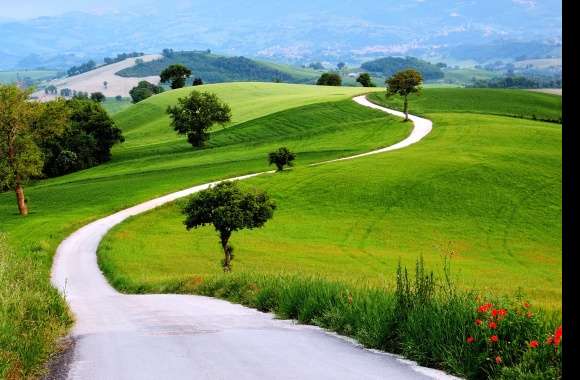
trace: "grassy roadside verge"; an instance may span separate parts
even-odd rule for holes
[[[561,347],[554,343],[554,334],[561,322],[558,314],[531,307],[522,295],[514,298],[495,298],[475,293],[457,290],[450,274],[448,260],[441,278],[426,269],[422,259],[416,262],[414,276],[401,266],[397,269],[395,286],[383,288],[364,286],[360,284],[329,280],[313,276],[248,274],[197,276],[178,282],[170,282],[150,287],[140,285],[122,289],[132,293],[173,293],[196,294],[220,298],[275,314],[280,318],[296,320],[304,324],[315,325],[355,339],[366,347],[403,355],[422,365],[440,369],[470,379],[555,379],[561,377]]]

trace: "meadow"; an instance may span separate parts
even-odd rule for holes
[[[204,182],[268,169],[266,153],[284,144],[299,154],[295,170],[248,181],[243,185],[267,189],[280,204],[275,217],[263,230],[237,234],[232,238],[237,252],[233,270],[240,275],[262,275],[272,279],[279,273],[314,275],[322,280],[390,287],[399,256],[408,265],[422,253],[429,268],[438,266],[441,252],[456,251],[454,261],[464,288],[475,287],[509,293],[521,285],[539,305],[558,310],[560,301],[561,125],[502,116],[470,113],[481,109],[484,113],[509,112],[512,107],[497,108],[514,100],[510,91],[492,90],[458,105],[453,91],[447,96],[454,107],[432,111],[426,103],[422,111],[436,123],[434,131],[426,140],[408,149],[349,162],[307,167],[309,163],[350,155],[392,144],[408,135],[411,125],[383,113],[358,106],[348,99],[370,89],[250,83],[237,83],[196,87],[216,93],[233,107],[232,123],[214,130],[209,148],[196,151],[172,131],[164,109],[193,88],[164,93],[114,114],[127,142],[115,148],[112,162],[81,172],[32,184],[25,188],[32,214],[24,220],[18,216],[12,193],[0,194],[1,231],[7,236],[2,268],[23,268],[33,261],[36,267],[10,291],[20,308],[4,308],[0,314],[0,359],[0,374],[15,373],[25,376],[36,375],[71,322],[62,299],[48,284],[51,260],[58,243],[74,230],[92,220],[143,201]],[[177,203],[127,221],[112,232],[100,248],[100,262],[113,284],[127,291],[171,291],[202,276],[221,279],[215,232],[209,229],[186,233]],[[526,109],[547,120],[558,116],[553,96],[521,92],[521,116],[532,118]],[[448,112],[455,107],[466,109],[465,113]],[[445,104],[444,93],[432,98]],[[12,275],[0,276],[3,286]]]
[[[35,81],[47,80],[56,77],[58,72],[53,70],[15,70],[11,71],[0,71],[0,84],[8,84],[13,83],[20,79],[27,77]]]

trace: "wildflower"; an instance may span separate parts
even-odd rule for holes
[[[493,318],[498,317],[498,320],[500,317],[504,317],[507,313],[507,309],[493,309],[492,312],[492,316],[495,317]]]
[[[498,365],[502,363],[502,358],[500,356],[496,356],[495,360]]]
[[[494,343],[496,343],[500,340],[499,339],[497,335],[493,335],[490,337],[490,341]]]
[[[496,329],[497,327],[497,323],[492,321],[493,322],[489,322],[488,325],[488,327],[491,329]]]
[[[560,325],[556,330],[554,336],[554,346],[558,346],[560,344],[562,337],[562,326]]]
[[[552,345],[553,343],[554,338],[553,336],[549,336],[546,341],[547,346],[548,345]]]
[[[468,336],[466,340],[467,343],[470,344],[474,342],[475,340],[472,336]]]
[[[528,311],[526,315],[527,318],[532,318],[533,314],[532,312]]]
[[[475,324],[479,326],[480,325],[482,324],[482,320],[480,319],[476,319],[475,322]]]
[[[486,304],[482,305],[478,308],[478,312],[482,313],[486,313],[492,306],[491,302]]]
[[[529,309],[530,305],[527,301],[525,303],[524,301],[523,307],[527,309],[528,307]]]
[[[537,340],[532,340],[531,342],[530,340],[529,347],[532,348],[536,348],[540,345],[539,344]]]

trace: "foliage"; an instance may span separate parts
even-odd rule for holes
[[[340,75],[336,73],[329,72],[327,73],[323,73],[318,80],[316,84],[318,85],[331,86],[341,86],[342,84],[342,79]]]
[[[50,85],[45,88],[45,94],[57,95],[58,91],[55,85]]]
[[[152,96],[164,92],[163,87],[155,85],[147,81],[140,81],[137,86],[132,88],[130,91],[130,95],[132,99],[133,103],[137,103]]]
[[[314,70],[324,70],[324,66],[319,62],[313,62],[308,65],[308,68],[310,68]]]
[[[367,73],[361,73],[356,80],[359,83],[364,87],[375,87],[375,85],[372,81],[372,80],[369,74]]]
[[[562,81],[559,79],[549,79],[537,78],[522,76],[508,76],[504,77],[497,77],[490,79],[477,79],[472,81],[467,87],[478,88],[517,88],[526,89],[549,88],[562,88]]]
[[[90,98],[93,101],[100,103],[104,102],[106,99],[105,95],[103,93],[99,92],[93,92],[95,93],[91,93]]]
[[[202,85],[204,84],[202,79],[198,77],[194,78],[194,79],[192,83],[192,86],[197,86]]]
[[[421,73],[422,77],[426,80],[432,80],[444,78],[444,74],[441,68],[428,62],[412,57],[401,58],[397,57],[386,57],[361,64],[361,68],[373,73],[379,73],[387,77],[389,77],[402,70],[413,69]]]
[[[206,51],[189,51],[180,52],[168,51],[163,59],[147,62],[119,71],[117,75],[129,77],[142,77],[156,75],[169,65],[176,64],[181,64],[185,66],[198,76],[203,78],[205,83],[213,83],[247,81],[271,81],[274,77],[282,82],[295,83],[308,83],[315,74],[311,73],[304,74],[287,66],[270,64],[253,60],[243,57],[228,57],[210,54]]]
[[[144,55],[144,53],[140,52],[135,52],[131,53],[125,53],[117,54],[117,56],[112,58],[110,57],[105,57],[104,60],[105,65],[113,64],[119,62],[120,62],[128,58],[133,58],[140,57]]]
[[[386,80],[387,88],[387,92],[386,96],[390,97],[394,95],[400,95],[404,100],[403,112],[405,113],[405,120],[408,120],[408,96],[415,93],[416,94],[420,92],[420,86],[423,80],[423,79],[420,73],[412,69],[402,71],[398,72],[388,79]]]
[[[237,182],[222,182],[208,189],[195,194],[189,201],[183,211],[186,216],[185,223],[187,230],[200,227],[211,223],[220,236],[220,240],[224,253],[223,267],[226,272],[231,271],[231,261],[233,257],[233,247],[228,243],[232,233],[244,229],[250,229],[261,228],[273,215],[276,205],[265,192],[244,192],[237,186]]]
[[[96,68],[96,64],[93,60],[89,60],[89,61],[78,66],[74,66],[70,68],[67,72],[67,75],[70,76],[78,75],[92,70]]]
[[[288,148],[284,147],[280,147],[277,151],[269,153],[268,158],[269,165],[275,164],[278,171],[282,171],[285,166],[293,166],[293,162],[296,157],[295,153],[291,152]]]
[[[187,79],[191,76],[192,71],[183,65],[179,64],[172,64],[160,72],[161,83],[170,82],[171,89],[176,89],[184,87]]]
[[[114,144],[124,141],[121,130],[115,126],[114,122],[100,104],[91,101],[75,99],[66,102],[70,117],[70,122],[63,135],[49,136],[42,140],[39,144],[45,158],[43,173],[49,177],[55,177],[101,164],[111,159],[111,149]]]
[[[214,93],[201,93],[193,90],[187,97],[178,99],[178,106],[168,106],[167,111],[172,120],[171,125],[180,135],[187,135],[188,142],[195,147],[202,147],[209,138],[209,129],[215,124],[225,124],[231,120],[231,110],[229,106],[223,102]]]

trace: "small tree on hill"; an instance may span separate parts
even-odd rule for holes
[[[404,99],[404,105],[405,121],[408,121],[408,95],[412,93],[420,93],[420,86],[423,80],[421,75],[417,70],[409,69],[398,72],[390,78],[386,80],[387,88],[387,97],[390,97],[394,95],[401,95]]]
[[[22,90],[15,86],[0,86],[0,188],[7,188],[15,191],[20,214],[25,216],[29,213],[23,187],[27,180],[41,175],[44,162],[44,158],[38,144],[52,137],[62,135],[65,131],[68,120],[68,111],[64,100],[58,100],[46,103],[30,102],[28,98],[31,92]]]
[[[171,88],[176,89],[184,87],[186,82],[186,79],[190,77],[192,73],[190,69],[180,64],[173,64],[168,67],[160,73],[161,81],[162,83],[171,82]]]
[[[159,93],[163,92],[163,87],[156,85],[146,81],[140,81],[137,86],[130,90],[130,95],[132,99],[133,103],[137,103],[147,98]]]
[[[95,92],[90,94],[90,99],[96,102],[101,103],[105,101],[106,99],[105,95],[100,92]]]
[[[317,82],[317,85],[336,86],[341,86],[342,84],[342,79],[340,75],[336,73],[323,73]]]
[[[297,156],[285,147],[280,147],[277,151],[269,153],[269,165],[275,164],[277,168],[277,171],[282,171],[285,166],[293,166],[293,162],[296,157]]]
[[[201,78],[197,77],[193,80],[192,86],[196,86],[203,85],[203,82]]]
[[[108,81],[104,81],[103,84],[104,88],[107,89],[108,87]]]
[[[241,190],[235,182],[223,182],[208,189],[193,195],[183,210],[186,216],[185,223],[187,230],[211,224],[219,234],[220,242],[224,255],[222,265],[224,272],[231,272],[231,263],[233,259],[233,247],[228,243],[232,233],[239,230],[261,228],[273,215],[276,205],[265,192],[250,192]]]
[[[195,147],[202,147],[209,138],[209,129],[215,124],[224,124],[230,121],[231,117],[231,110],[229,106],[221,101],[215,94],[209,93],[201,93],[193,90],[187,97],[178,99],[178,106],[168,106],[167,112],[170,116],[172,120],[171,125],[180,135],[187,135],[188,142]]]
[[[375,87],[375,85],[372,81],[372,80],[369,74],[367,73],[361,73],[356,80],[359,83],[364,87]]]

